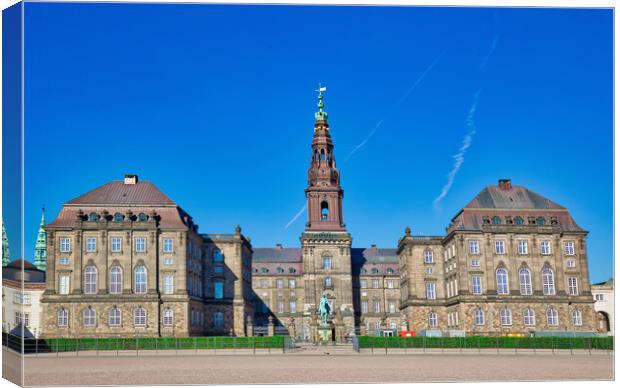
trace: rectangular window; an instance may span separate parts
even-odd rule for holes
[[[576,261],[571,259],[569,260],[567,260],[567,268],[575,268],[576,266]]]
[[[372,279],[372,288],[378,289],[379,287],[379,279]]]
[[[60,257],[59,262],[60,265],[69,265],[69,261],[70,262],[68,257]]]
[[[145,252],[146,248],[146,239],[144,238],[136,238],[135,241],[135,252]]]
[[[269,283],[267,279],[261,279],[260,284],[261,288],[269,288]]]
[[[470,261],[470,265],[473,267],[479,267],[480,265],[480,260],[478,259],[474,259]]]
[[[472,294],[479,295],[482,293],[481,282],[481,277],[479,276],[472,276],[471,279],[471,288]]]
[[[70,278],[69,275],[60,275],[59,278],[59,294],[65,295],[69,294],[69,290],[70,290],[69,286],[69,282]]]
[[[518,240],[518,254],[520,255],[524,255],[528,254],[528,245],[526,240]]]
[[[214,273],[218,274],[222,274],[223,272],[223,266],[219,265],[215,265],[213,270],[214,272]]]
[[[163,280],[163,293],[166,294],[173,294],[174,292],[174,276],[172,275],[164,275]]]
[[[323,257],[323,270],[331,270],[332,264],[332,262],[331,257]]]
[[[86,239],[86,248],[87,252],[96,252],[97,248],[97,242],[96,238],[92,237]]]
[[[427,299],[436,299],[435,287],[435,283],[426,283],[426,295]]]
[[[496,240],[495,243],[495,253],[498,254],[505,254],[505,242],[502,240]]]
[[[70,252],[71,250],[71,239],[69,238],[61,238],[60,241],[60,252]]]
[[[470,254],[479,254],[479,244],[477,240],[472,240],[470,241],[469,242],[469,250]]]
[[[277,304],[277,312],[280,313],[284,313],[284,302],[282,301],[278,301]]]
[[[386,282],[386,287],[389,289],[393,289],[394,287],[394,280],[392,279],[387,279]]]
[[[424,263],[430,264],[428,263],[433,263],[433,252],[429,250],[425,250],[427,251],[424,251]]]
[[[222,253],[221,250],[217,249],[213,251],[213,261],[217,263],[220,263],[224,261],[224,258]]]
[[[291,290],[292,289],[296,288],[296,283],[295,279],[289,279],[288,282],[288,286]]]
[[[361,310],[362,314],[367,314],[368,312],[368,306],[369,308],[368,302],[367,300],[363,300],[361,303]]]
[[[114,252],[121,252],[122,244],[121,240],[122,241],[120,237],[112,237],[111,242],[111,251]]]
[[[568,280],[569,291],[569,295],[578,295],[578,291],[577,278],[575,277],[569,277]]]
[[[433,272],[433,268],[431,267],[427,267],[425,270],[426,273],[428,274],[432,274]]]
[[[375,313],[379,313],[381,312],[380,305],[380,301],[378,300],[374,300],[373,303],[373,312]]]
[[[172,253],[173,251],[173,240],[171,239],[165,239],[163,240],[164,252],[167,253]]]
[[[396,313],[396,303],[394,301],[390,301],[388,304],[388,309],[389,313]]]
[[[14,295],[14,303],[19,304],[26,305],[30,305],[31,303],[31,295],[27,293],[20,292],[16,292]]]
[[[544,255],[550,255],[551,253],[550,242],[547,240],[542,240],[541,243],[541,254]]]
[[[595,300],[598,301],[604,301],[604,295],[602,294],[595,294]]]
[[[280,289],[283,288],[283,280],[281,279],[277,279],[276,282],[276,288]]]
[[[222,281],[218,281],[214,282],[214,298],[217,299],[223,299],[224,295],[224,285]]]
[[[173,258],[171,257],[165,257],[164,260],[164,265],[172,265],[173,263]]]
[[[574,255],[574,242],[572,241],[565,241],[564,244],[564,249],[565,255],[569,255],[570,256]]]
[[[292,313],[296,313],[296,302],[295,300],[291,300],[290,302],[289,300],[289,312]]]
[[[368,288],[367,280],[365,279],[360,279],[360,288]]]

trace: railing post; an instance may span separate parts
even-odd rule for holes
[[[98,338],[97,336],[95,340],[96,342],[96,356],[99,356]]]
[[[156,355],[158,355],[158,338],[160,337],[155,337],[155,341]]]
[[[589,355],[591,355],[591,338],[588,338],[588,347]]]
[[[256,353],[256,337],[252,337],[253,349],[253,355],[257,354]]]
[[[499,354],[499,336],[496,337],[496,342],[497,354]]]
[[[194,337],[194,346],[195,354],[197,354],[197,337]]]
[[[39,338],[35,337],[35,356],[39,357],[38,356],[38,339]]]
[[[76,356],[79,356],[79,338],[80,337],[76,338]]]

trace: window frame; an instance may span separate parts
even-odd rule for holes
[[[98,290],[98,273],[97,268],[93,265],[88,265],[84,268],[83,277],[83,290],[82,290],[84,294],[92,295],[97,294]]]
[[[518,272],[519,280],[519,290],[521,295],[532,295],[533,293],[531,271],[527,268],[524,267],[519,269],[519,274]]]
[[[142,307],[138,307],[133,310],[133,326],[136,327],[145,327],[147,324],[147,310]]]
[[[71,251],[71,247],[72,243],[70,237],[61,237],[59,243],[59,251],[62,253],[70,253]]]
[[[134,251],[137,253],[145,253],[146,251],[146,238],[144,237],[135,237],[134,242]]]
[[[496,270],[496,291],[498,295],[509,295],[510,293],[509,280],[508,270],[505,268],[501,267]],[[505,280],[505,282],[500,282],[500,279]],[[500,278],[500,272],[502,274]]]
[[[122,252],[122,238],[120,237],[111,237],[111,252],[116,253]]]
[[[134,294],[146,294],[148,290],[148,273],[147,269],[145,265],[139,265],[135,267],[134,272],[133,280],[134,284]]]
[[[86,252],[91,253],[97,252],[97,238],[95,237],[87,237],[86,240]]]
[[[120,265],[114,265],[110,268],[109,293],[112,294],[123,294],[123,278],[122,269]]]
[[[121,326],[122,318],[122,314],[119,308],[115,306],[111,308],[110,308],[108,312],[108,326],[116,327],[117,326]]]
[[[500,309],[500,326],[512,326],[513,322],[512,321],[512,314],[511,310],[506,307],[504,307]]]

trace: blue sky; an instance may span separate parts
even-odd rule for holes
[[[240,224],[255,246],[298,246],[306,215],[284,228],[303,205],[316,99],[314,91],[319,80],[327,84],[326,105],[345,192],[344,217],[355,246],[394,246],[408,224],[415,234],[441,235],[453,215],[485,186],[496,184],[499,178],[509,178],[569,208],[579,225],[590,231],[588,242],[592,281],[603,281],[612,275],[613,258],[612,245],[612,10],[447,8],[77,4],[26,4],[26,139],[25,256],[32,258],[42,204],[46,206],[49,223],[64,202],[130,171],[152,181],[193,216],[202,232],[225,233]],[[437,205],[433,203],[443,189],[467,134],[470,141],[449,191]],[[15,238],[18,229],[7,219],[9,238]],[[364,145],[348,156],[366,138]]]

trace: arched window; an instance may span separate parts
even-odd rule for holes
[[[430,312],[428,315],[428,324],[430,327],[434,327],[438,326],[438,320],[437,313],[435,312]]]
[[[146,309],[139,307],[134,310],[134,326],[145,326],[146,324],[146,315],[147,317]]]
[[[110,270],[110,281],[109,290],[110,294],[122,294],[122,270],[120,266],[112,266]]]
[[[95,310],[90,307],[89,307],[84,310],[83,311],[83,326],[90,327],[92,327],[96,325],[96,315]]]
[[[324,287],[327,288],[331,288],[333,287],[332,278],[330,277],[326,277],[324,280]]]
[[[296,269],[291,267],[290,269],[289,267],[289,273],[293,274],[296,273]]]
[[[284,269],[280,267],[278,267],[276,271],[278,272],[276,273],[284,273]]]
[[[145,266],[141,265],[135,268],[134,291],[136,293],[147,293],[147,271]]]
[[[534,310],[528,307],[523,312],[523,321],[524,325],[529,326],[535,325],[535,315]]]
[[[512,325],[512,316],[511,312],[508,308],[504,307],[505,308],[500,309],[500,324],[503,326],[508,326]]]
[[[536,223],[539,225],[545,225],[545,218],[543,217],[539,217],[536,219]]]
[[[523,223],[523,218],[519,216],[518,216],[514,218],[514,224],[518,225],[522,225]]]
[[[497,293],[503,295],[509,294],[508,275],[508,274],[507,270],[503,268],[499,268],[496,272]]]
[[[261,273],[268,273],[269,271],[268,269],[263,267],[262,269],[261,267]]]
[[[138,216],[138,220],[142,222],[147,221],[148,218],[146,214],[144,213],[139,213]]]
[[[557,326],[558,324],[558,311],[553,308],[549,308],[546,313],[547,317],[547,324],[550,326]]]
[[[257,268],[252,268],[252,273],[258,273],[259,272]]]
[[[574,326],[582,326],[582,314],[580,310],[575,309],[575,310],[572,311],[572,322]]]
[[[548,295],[554,295],[555,293],[555,289],[554,276],[553,272],[551,268],[545,267],[542,272],[543,288],[543,294]]]
[[[322,149],[320,151],[320,160],[325,160],[325,151],[326,150]]]
[[[324,202],[321,202],[321,220],[323,221],[327,221],[329,216],[329,209],[328,204],[326,201],[322,201]]]
[[[474,324],[478,326],[484,325],[484,313],[482,309],[478,308],[477,307],[474,311]]]
[[[68,312],[66,309],[62,308],[61,309],[57,311],[57,326],[62,327],[67,327],[68,325]]]
[[[523,295],[531,295],[532,293],[532,287],[531,276],[530,271],[526,268],[522,268],[519,270],[520,292]]]
[[[361,269],[360,273],[363,274],[367,274],[367,269],[363,268],[364,269]]]
[[[84,294],[97,294],[97,271],[94,266],[90,265],[85,268],[84,273]]]
[[[163,319],[163,325],[166,326],[172,326],[174,321],[174,313],[172,309],[171,308],[167,308],[164,310]]]
[[[494,216],[492,219],[492,223],[493,225],[497,225],[501,224],[501,218],[498,216]]]
[[[109,310],[108,315],[108,325],[111,326],[120,326],[121,322],[121,313],[120,309],[115,306]]]
[[[392,268],[387,268],[386,273],[389,274],[394,274],[394,269]]]
[[[124,217],[121,213],[117,212],[118,213],[115,213],[113,218],[115,222],[122,222],[124,218]]]
[[[379,273],[379,269],[377,268],[372,268],[371,272],[373,273],[371,274],[377,274]]]
[[[99,217],[97,213],[93,212],[89,214],[89,221],[98,221]]]

